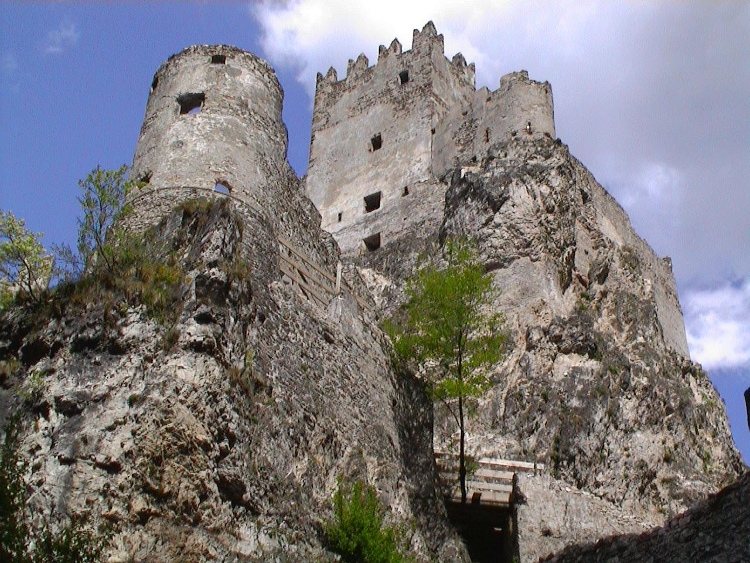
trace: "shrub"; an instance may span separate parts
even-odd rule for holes
[[[341,555],[344,561],[352,563],[397,563],[412,560],[403,553],[401,534],[398,529],[384,524],[384,510],[377,499],[373,488],[358,482],[349,488],[340,484],[334,496],[334,519],[327,524],[325,531],[330,548]]]

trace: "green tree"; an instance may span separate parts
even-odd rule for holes
[[[43,234],[31,232],[25,227],[24,219],[18,219],[9,211],[0,210],[0,308],[8,305],[16,293],[37,303],[41,301],[42,296],[48,285],[52,269],[52,258],[48,256],[40,240]]]
[[[127,178],[128,167],[124,165],[115,170],[106,170],[98,166],[88,174],[86,178],[78,182],[83,193],[78,199],[84,216],[78,219],[78,240],[77,247],[79,259],[84,268],[89,268],[96,263],[101,263],[112,273],[115,268],[115,253],[114,244],[107,244],[107,235],[118,219],[128,212],[129,208],[125,204],[125,199],[132,184]]]
[[[444,403],[458,425],[460,433],[459,456],[459,474],[462,502],[466,502],[465,420],[467,398],[482,396],[491,385],[489,370],[503,358],[508,336],[504,330],[501,315],[487,313],[486,309],[494,293],[491,277],[485,272],[475,245],[463,239],[449,239],[444,246],[445,267],[440,268],[434,263],[429,263],[418,271],[407,283],[406,290],[407,301],[401,312],[385,324],[398,356],[408,363],[415,363],[426,371],[428,384],[434,398]]]

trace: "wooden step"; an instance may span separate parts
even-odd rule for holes
[[[467,503],[477,503],[487,505],[496,505],[509,506],[511,503],[511,493],[483,491],[472,489],[467,489]],[[461,503],[461,497],[460,490],[456,491],[453,491],[450,497],[452,502]]]
[[[480,467],[480,468],[468,475],[472,479],[479,479],[487,481],[495,481],[512,483],[514,478],[514,472],[493,470]]]
[[[492,491],[508,493],[512,493],[515,487],[511,484],[488,483],[473,481],[467,481],[467,489],[486,491]]]

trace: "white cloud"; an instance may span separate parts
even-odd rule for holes
[[[325,73],[330,66],[336,67],[340,78],[344,76],[348,59],[357,57],[363,51],[372,63],[376,62],[379,44],[388,44],[397,37],[406,50],[410,48],[413,29],[421,29],[427,21],[433,19],[440,33],[445,33],[447,53],[462,52],[468,60],[477,62],[485,57],[485,50],[478,47],[472,33],[480,25],[486,25],[506,13],[512,2],[506,0],[497,2],[436,0],[429,2],[404,2],[400,0],[382,0],[378,2],[353,2],[349,0],[300,0],[288,2],[265,1],[251,6],[252,13],[263,29],[262,48],[272,64],[296,68],[298,80],[312,93],[317,72]]]
[[[750,277],[740,283],[731,284],[727,283],[719,287],[697,290],[686,290],[683,297],[683,306],[689,345],[693,359],[701,363],[707,369],[726,369],[750,367]]]
[[[49,32],[44,43],[44,53],[50,55],[56,55],[61,53],[66,49],[76,45],[80,37],[80,33],[75,23],[68,21],[64,21],[55,29]]]

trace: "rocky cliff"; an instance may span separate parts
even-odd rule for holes
[[[0,318],[0,351],[5,369],[0,398],[4,422],[11,413],[21,413],[23,430],[20,451],[28,469],[29,508],[35,524],[48,519],[54,526],[76,516],[109,524],[107,558],[111,561],[273,561],[332,560],[322,540],[322,522],[331,515],[331,499],[340,479],[370,482],[388,509],[389,519],[407,528],[411,547],[421,559],[462,560],[465,552],[446,523],[445,512],[434,487],[431,441],[431,409],[419,384],[392,371],[383,336],[370,313],[362,309],[347,291],[325,308],[305,298],[272,267],[278,260],[278,245],[270,243],[266,225],[243,219],[229,200],[180,207],[146,235],[146,240],[167,240],[166,250],[183,268],[184,279],[177,284],[177,307],[164,318],[154,318],[141,296],[115,292],[78,300],[58,295],[49,311],[12,310]],[[248,245],[265,249],[263,268],[242,249]],[[312,245],[322,234],[309,232]],[[300,192],[289,185],[290,199]]]
[[[672,519],[664,526],[641,534],[605,538],[593,544],[568,548],[561,553],[546,559],[550,563],[583,563],[594,562],[603,563],[625,561],[636,563],[657,561],[665,563],[677,563],[689,561],[741,563],[750,559],[750,473],[745,473],[737,482]]]
[[[515,345],[506,361],[496,370],[496,387],[476,405],[476,415],[470,423],[470,449],[475,455],[545,462],[548,476],[519,482],[529,501],[518,509],[521,560],[531,561],[565,545],[611,533],[638,531],[683,509],[738,477],[743,467],[729,431],[723,403],[701,367],[689,360],[683,322],[669,259],[661,259],[635,234],[624,211],[560,142],[547,137],[536,140],[513,139],[493,145],[486,158],[456,167],[444,177],[445,207],[440,229],[416,231],[390,247],[355,258],[378,301],[389,312],[399,305],[401,284],[422,252],[435,253],[445,236],[468,236],[476,240],[487,268],[501,292],[492,307],[504,314]],[[456,428],[437,410],[436,445],[451,448]]]

